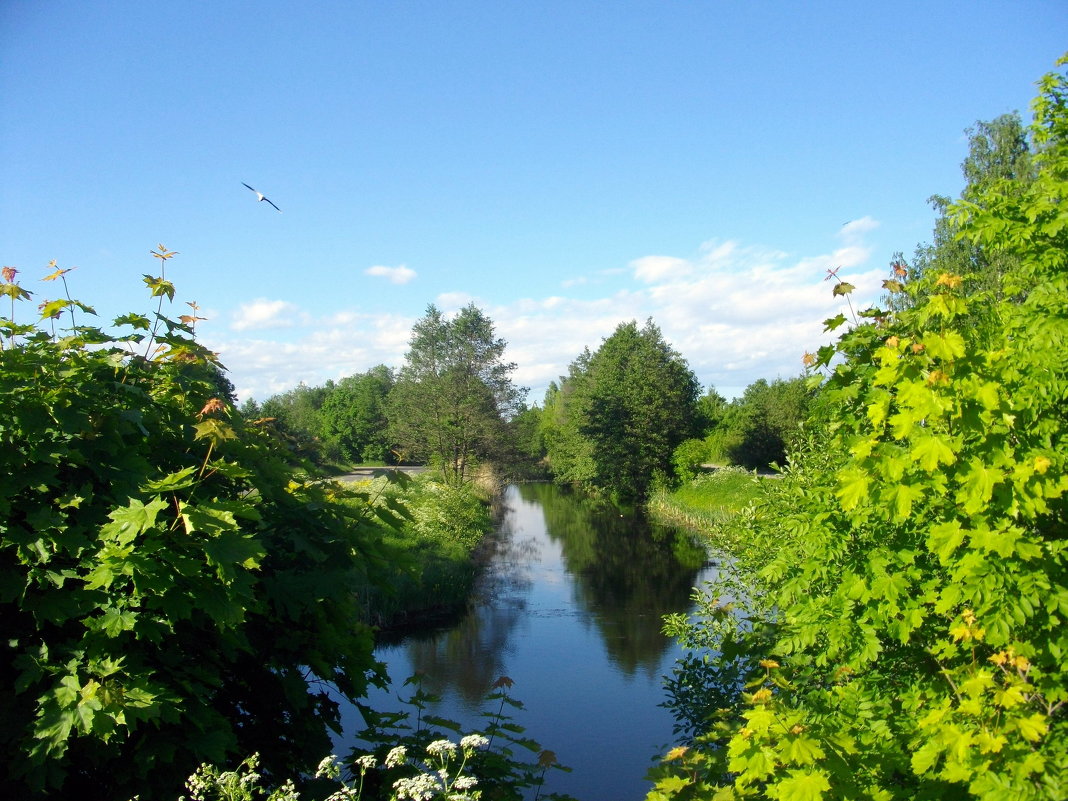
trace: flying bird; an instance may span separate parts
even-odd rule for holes
[[[250,186],[246,183],[242,182],[243,187],[244,186],[257,195],[257,199],[262,202],[263,201],[267,202],[273,207],[281,214],[281,210],[269,198],[265,197],[262,193]]]

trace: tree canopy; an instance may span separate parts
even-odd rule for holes
[[[699,383],[681,355],[665,342],[658,327],[649,319],[640,330],[635,321],[620,324],[594,354],[584,353],[572,364],[570,374],[558,387],[551,387],[545,403],[546,424],[550,429],[545,439],[550,466],[557,475],[587,483],[626,501],[643,500],[655,476],[671,474],[674,447],[693,434],[697,420],[697,399],[700,392]]]
[[[196,341],[187,321],[132,313],[116,320],[117,334],[73,322],[92,310],[74,300],[46,305],[40,327],[0,320],[0,406],[0,469],[0,631],[3,635],[0,743],[6,756],[0,787],[8,798],[46,797],[173,798],[196,765],[261,752],[266,772],[295,773],[313,763],[330,748],[329,732],[339,727],[339,708],[322,683],[354,702],[379,672],[354,588],[376,581],[383,558],[366,503],[355,496],[342,505],[335,487],[299,481],[268,431],[239,417],[220,396],[216,357]],[[11,268],[4,268],[3,293],[27,299]],[[162,275],[147,281],[161,304],[175,289]],[[58,335],[44,329],[56,313],[71,324]]]
[[[495,336],[493,322],[479,309],[471,303],[449,320],[433,304],[414,326],[406,359],[390,396],[388,414],[394,438],[411,458],[427,459],[439,466],[449,481],[463,481],[475,461],[491,457],[507,440],[506,422],[518,412],[526,390],[515,386],[510,379],[516,364],[504,361],[506,342]]]
[[[1044,79],[1034,109],[1035,174],[1025,187],[1007,176],[989,182],[946,208],[957,236],[983,258],[965,263],[965,272],[931,271],[911,286],[892,283],[889,291],[910,296],[897,313],[872,308],[818,356],[816,366],[827,374],[815,427],[769,504],[753,508],[738,523],[745,535],[736,561],[744,587],[727,580],[701,605],[697,621],[671,623],[690,646],[718,650],[717,672],[692,663],[690,690],[709,699],[700,737],[671,753],[653,798],[896,799],[928,798],[1061,799],[1068,785],[1068,628],[1068,564],[1065,535],[1068,515],[1068,76],[1058,72]],[[994,258],[1006,266],[991,288],[974,273]],[[729,595],[745,599],[744,610],[720,602]]]

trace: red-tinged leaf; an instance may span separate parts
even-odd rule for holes
[[[62,299],[60,300],[49,301],[39,306],[41,320],[58,317],[63,310],[68,307],[68,301]]]

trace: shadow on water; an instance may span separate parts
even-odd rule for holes
[[[661,705],[665,699],[662,681],[680,652],[662,632],[662,615],[690,610],[692,588],[707,578],[705,551],[687,536],[660,527],[551,484],[534,483],[508,487],[505,498],[506,510],[497,533],[487,545],[491,551],[470,612],[452,627],[414,635],[378,650],[396,686],[413,673],[421,672],[423,690],[443,698],[433,712],[476,728],[482,699],[501,675],[515,679],[514,695],[526,705],[517,723],[575,770],[554,777],[548,789],[569,793],[585,801],[640,799],[648,788],[643,775],[659,748],[671,740],[672,716]],[[373,707],[384,710],[397,707],[396,688],[389,696],[368,699]]]

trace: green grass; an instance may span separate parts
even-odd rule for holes
[[[753,473],[739,468],[723,468],[710,473],[703,474],[673,491],[659,490],[652,495],[648,503],[648,511],[657,521],[690,529],[711,539],[717,539],[723,532],[725,524],[753,502],[763,497],[769,490],[769,479],[756,477]]]

